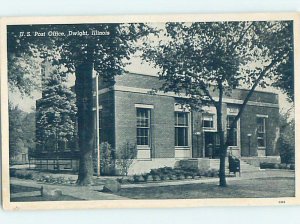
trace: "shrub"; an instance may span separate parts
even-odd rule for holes
[[[10,168],[9,172],[10,170],[10,177],[15,177],[16,173],[16,169]]]
[[[272,163],[262,162],[264,163],[260,163],[260,168],[265,169],[274,169],[275,166],[274,165],[276,164]]]
[[[153,179],[153,181],[160,181],[161,180],[159,176],[157,175],[152,175]]]
[[[134,182],[143,182],[144,180],[143,176],[139,175],[134,175],[133,178]]]
[[[25,170],[14,170],[16,171],[12,171],[12,173],[14,176],[14,177],[22,179],[33,179],[33,171]]]
[[[260,168],[263,169],[293,169],[291,168],[295,166],[292,164],[288,164],[282,163],[284,164],[270,163],[264,162],[260,164]]]
[[[142,174],[142,176],[144,180],[144,181],[148,181],[148,177],[151,175],[147,173],[146,174]]]
[[[122,145],[119,150],[118,149],[116,154],[117,160],[117,164],[120,169],[121,173],[121,175],[125,175],[126,176],[128,175],[128,171],[133,162],[136,157],[137,152],[136,145],[134,144],[132,144],[127,141],[126,143]]]
[[[295,170],[295,165],[293,164],[291,164],[290,167],[291,170]]]
[[[104,142],[100,144],[100,164],[101,174],[111,174],[111,171],[114,166],[114,148],[113,150],[111,146],[108,142]],[[95,159],[97,159],[97,156],[95,156]],[[96,162],[95,164],[97,164]]]
[[[152,176],[155,175],[159,175],[159,170],[157,169],[152,169],[151,168],[150,173]]]
[[[148,175],[147,179],[148,183],[149,181],[153,181],[153,179],[152,175]]]
[[[218,177],[219,175],[219,170],[215,169],[212,169],[211,172],[211,176],[214,177]]]

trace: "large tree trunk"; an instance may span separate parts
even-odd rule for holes
[[[227,148],[225,144],[225,139],[223,127],[222,116],[222,104],[220,104],[217,109],[217,129],[220,140],[220,159],[219,178],[219,185],[223,187],[226,187],[227,185],[226,180],[225,163],[227,151]]]
[[[78,140],[80,152],[79,170],[77,184],[82,185],[88,185],[92,184],[93,180],[93,166],[94,134],[94,128],[93,97],[93,83],[92,76],[93,66],[92,62],[86,61],[76,67],[76,79],[75,88],[77,101],[78,113]]]

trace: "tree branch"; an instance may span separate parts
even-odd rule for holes
[[[235,118],[231,124],[230,127],[229,133],[233,132],[233,129],[235,125],[241,116],[247,104],[254,92],[257,86],[262,79],[265,75],[278,61],[279,60],[273,60],[269,65],[265,67],[265,68],[259,76],[251,88],[243,102],[243,103],[240,107],[240,109],[238,113],[235,117]],[[227,147],[228,145],[228,137],[225,144]]]
[[[204,82],[200,83],[200,87],[209,98],[210,100],[214,105],[215,106],[217,106],[217,103],[213,98],[209,91],[206,87],[204,83],[202,83]]]
[[[233,45],[232,51],[234,51],[238,45],[242,40],[247,32],[251,27],[254,23],[253,21],[244,31],[241,35],[239,39],[237,39],[239,40],[235,42],[229,47],[232,47]]]

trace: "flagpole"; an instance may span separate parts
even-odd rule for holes
[[[97,177],[99,177],[101,176],[100,171],[100,141],[99,122],[99,96],[98,75],[94,69],[94,64],[93,67],[93,73],[95,74],[95,78],[96,100],[96,139],[97,157]]]

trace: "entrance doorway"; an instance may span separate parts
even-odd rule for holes
[[[217,133],[218,132],[204,132],[204,147],[205,157],[210,158],[219,158],[220,152],[220,144],[219,137]]]

